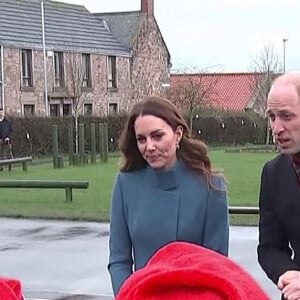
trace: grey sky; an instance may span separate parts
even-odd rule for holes
[[[273,44],[282,63],[283,57],[283,38],[287,38],[286,47],[286,70],[300,70],[300,20],[299,16],[300,0],[186,0],[182,1],[176,0],[154,0],[155,15],[172,57],[173,68],[195,68],[200,69],[212,66],[218,66],[210,70],[229,72],[250,71],[253,59],[268,43]],[[90,12],[128,11],[140,9],[140,0],[60,0],[65,2],[84,5]]]

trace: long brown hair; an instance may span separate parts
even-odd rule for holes
[[[180,112],[173,103],[166,99],[159,97],[150,97],[145,100],[135,105],[130,114],[119,141],[119,147],[123,155],[123,162],[121,166],[121,171],[128,172],[138,170],[144,168],[147,163],[142,156],[138,149],[137,144],[134,126],[136,120],[138,116],[151,115],[162,119],[173,129],[174,133],[178,126],[182,126],[183,130],[182,138],[179,144],[181,146],[177,151],[177,157],[184,161],[188,168],[199,174],[204,176],[210,186],[213,186],[211,182],[212,173],[210,160],[207,153],[208,152],[206,144],[199,140],[193,139],[187,124]]]

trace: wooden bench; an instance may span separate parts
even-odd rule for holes
[[[20,158],[16,158],[10,159],[0,160],[0,167],[6,166],[7,165],[9,166],[9,170],[11,170],[11,165],[18,164],[22,164],[22,167],[23,171],[27,171],[27,163],[32,161],[32,157],[22,157]]]
[[[58,189],[62,188],[65,189],[65,194],[67,203],[68,202],[72,202],[73,197],[72,196],[72,189],[84,189],[88,188],[89,184],[88,181],[84,181],[52,180],[0,180],[0,188],[37,188]]]

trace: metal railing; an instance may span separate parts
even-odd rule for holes
[[[245,214],[258,215],[259,213],[259,207],[253,207],[237,206],[230,206],[229,209],[229,214]]]

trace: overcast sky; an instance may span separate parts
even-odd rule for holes
[[[282,63],[283,59],[283,38],[289,39],[285,44],[286,54],[286,71],[300,70],[300,0],[294,0],[165,0],[154,0],[154,9],[156,18],[171,55],[173,69],[190,68],[202,69],[217,66],[211,70],[226,72],[250,72],[253,65],[253,58],[257,56],[267,44],[273,45]],[[104,12],[140,10],[140,0],[60,0],[64,2],[84,5],[90,12]]]

